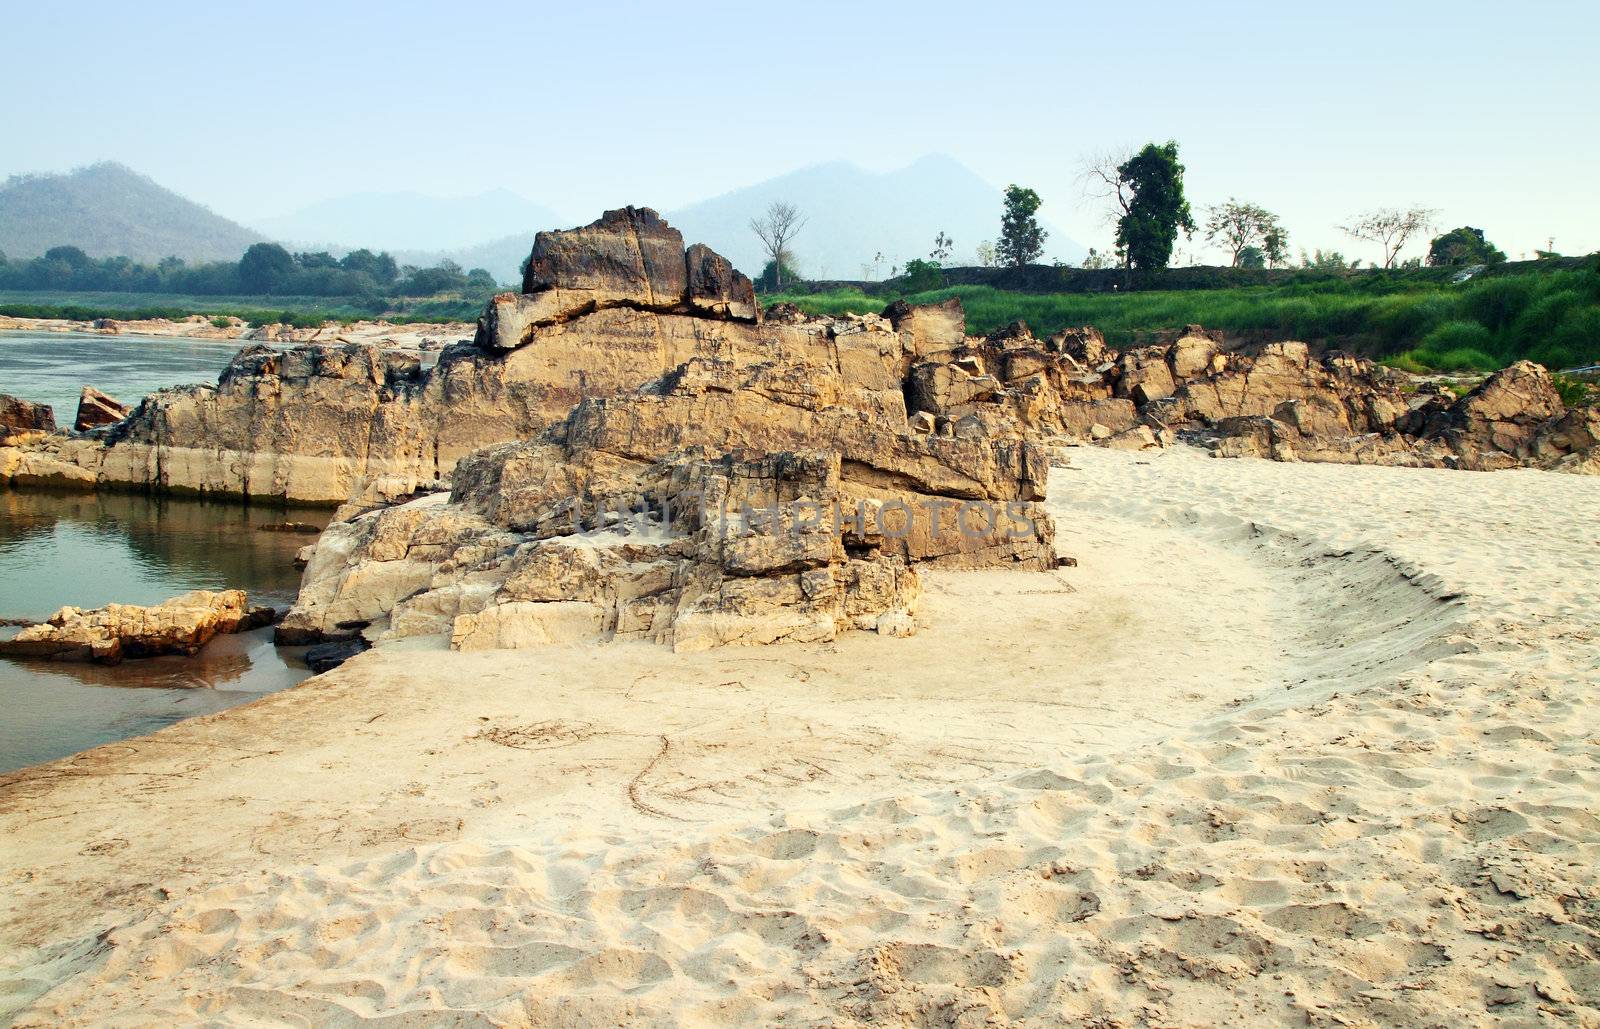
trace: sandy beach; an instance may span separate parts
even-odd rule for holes
[[[677,654],[646,642],[455,654],[439,640],[404,641],[258,702],[0,779],[0,1010],[21,1025],[169,1023],[628,1024],[1194,1025],[1251,1022],[1357,1025],[1600,1024],[1600,718],[1593,699],[1600,672],[1600,479],[1527,470],[1485,473],[1219,460],[1179,447],[1134,454],[1075,447],[1049,482],[1059,550],[1079,563],[1053,573],[928,572],[921,633],[905,640],[855,633],[836,642]]]

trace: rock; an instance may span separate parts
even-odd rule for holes
[[[1099,441],[1098,445],[1110,449],[1138,451],[1148,449],[1159,448],[1162,444],[1150,427],[1141,424]]]
[[[113,398],[85,384],[81,391],[73,430],[81,432],[118,422],[128,415],[130,408]]]
[[[54,433],[56,427],[51,406],[29,402],[8,394],[0,393],[0,445],[19,443],[38,434]]]
[[[353,638],[321,644],[308,648],[303,656],[304,663],[313,674],[321,674],[339,666],[351,658],[369,649],[371,645],[359,636]]]
[[[12,640],[0,640],[0,655],[117,664],[124,659],[170,654],[194,655],[216,635],[245,631],[270,624],[275,612],[270,608],[250,608],[243,590],[213,592],[200,589],[150,607],[115,604],[89,611],[65,606],[43,623],[22,629]]]
[[[1053,524],[1040,503],[1048,470],[1044,451],[1009,411],[993,348],[967,346],[959,304],[818,321],[749,323],[722,317],[720,298],[700,315],[654,314],[651,323],[683,318],[681,351],[652,345],[636,368],[655,364],[628,389],[587,389],[563,417],[523,440],[479,449],[454,463],[450,496],[405,497],[329,525],[306,564],[300,597],[277,631],[282,642],[335,638],[361,632],[380,643],[412,635],[446,634],[458,650],[645,638],[685,651],[725,645],[828,640],[853,629],[898,636],[915,630],[921,565],[1053,569]],[[652,262],[612,259],[610,236],[636,225],[660,233],[635,213],[590,236],[604,253],[585,257],[571,240],[545,242],[530,285],[554,289],[564,267],[577,267],[611,304],[636,305],[646,290],[660,302],[662,249],[651,243]],[[624,315],[639,322],[634,308],[597,306],[550,325],[534,324],[514,351],[600,373]],[[702,252],[687,261],[686,290],[711,295],[695,282],[728,279]],[[1032,342],[1024,327],[994,346],[1018,349]],[[925,394],[939,413],[907,410],[907,397]]]
[[[256,530],[262,532],[316,535],[322,531],[322,527],[309,523],[288,520],[280,522],[263,524],[256,526]]]

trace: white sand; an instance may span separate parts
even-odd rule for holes
[[[1063,573],[935,575],[920,636],[679,656],[649,645],[470,654],[387,649],[260,702],[0,780],[0,1006],[23,1023],[458,1021],[483,1024],[1056,1023],[1191,1025],[1226,1021],[1448,1025],[1504,1020],[1600,1024],[1600,646],[1600,480],[1527,471],[1486,474],[1208,460],[1184,449],[1143,456],[1080,449],[1051,482],[1063,549],[1082,564]]]

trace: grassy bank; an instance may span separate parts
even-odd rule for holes
[[[1040,335],[1077,325],[1096,325],[1114,345],[1127,346],[1155,332],[1194,323],[1250,338],[1296,339],[1343,348],[1414,369],[1492,370],[1524,357],[1558,369],[1600,362],[1600,260],[1583,267],[1485,277],[1454,285],[1440,280],[1395,283],[1331,280],[1280,286],[1175,291],[1033,294],[1004,291],[987,286],[957,286],[909,295],[912,302],[932,302],[960,296],[967,313],[969,332],[985,333],[1021,318]],[[866,313],[883,309],[887,300],[849,288],[814,294],[792,293],[763,297],[763,302],[789,301],[815,314]]]

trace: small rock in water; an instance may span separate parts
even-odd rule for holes
[[[370,648],[370,644],[364,638],[356,637],[348,640],[340,640],[311,647],[305,653],[304,660],[308,668],[315,674],[321,674],[341,665],[346,661]]]
[[[323,530],[314,524],[294,521],[283,521],[274,523],[269,523],[257,526],[258,531],[266,532],[293,533],[313,535],[320,534]]]

